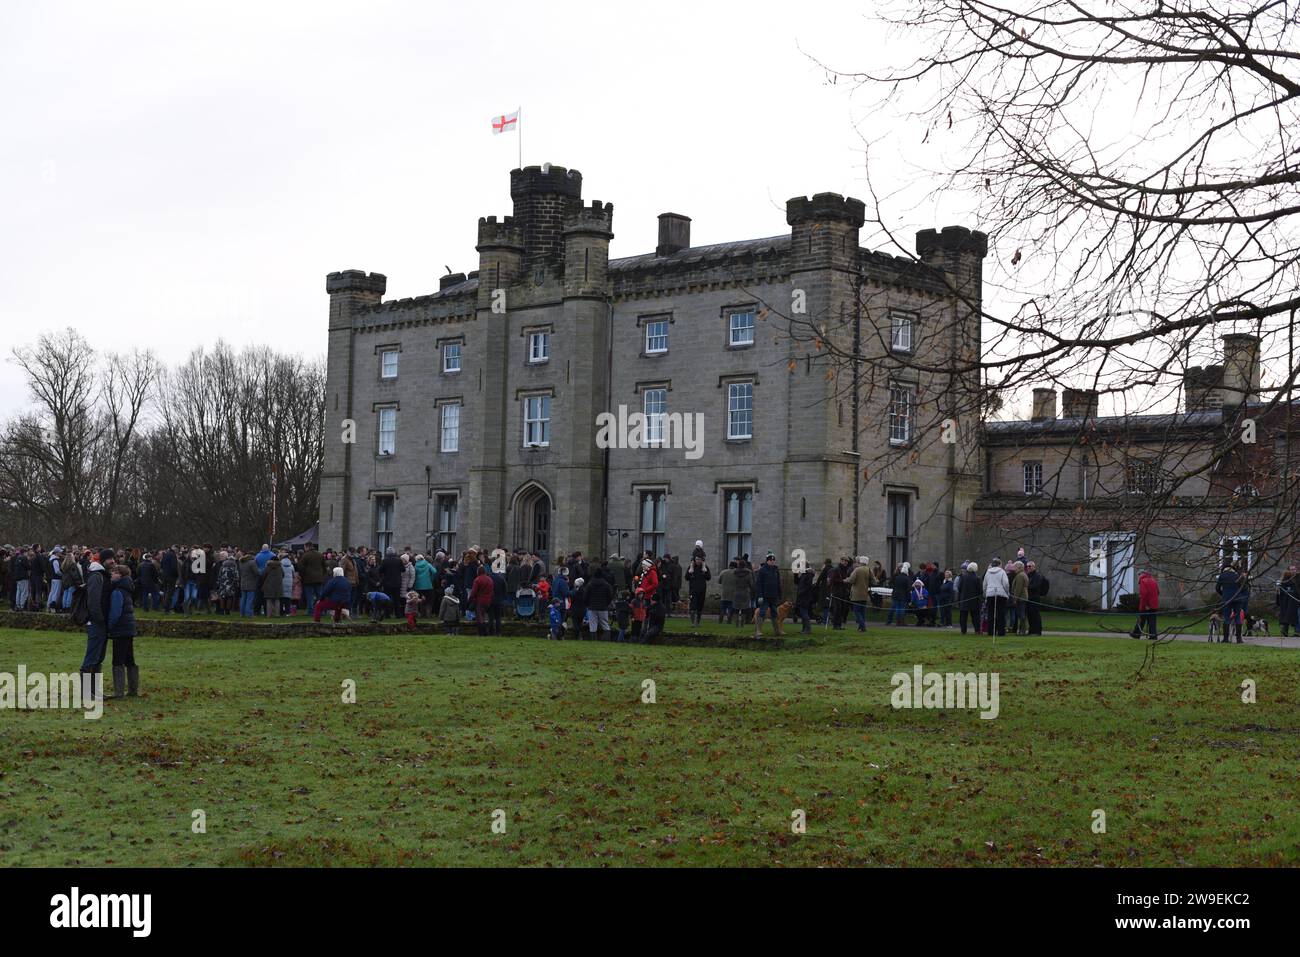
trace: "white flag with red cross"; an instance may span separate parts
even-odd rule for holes
[[[519,118],[519,112],[518,110],[510,114],[502,115],[493,118],[492,123],[492,127],[494,134],[499,134],[517,130]]]

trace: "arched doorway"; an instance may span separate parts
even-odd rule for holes
[[[518,546],[530,551],[535,551],[549,561],[552,536],[553,501],[548,491],[537,482],[530,482],[521,487],[514,496],[512,508],[514,523],[514,541]]]

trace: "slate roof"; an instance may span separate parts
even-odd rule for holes
[[[624,271],[650,266],[692,263],[715,259],[738,258],[764,253],[777,253],[788,249],[793,241],[789,233],[776,236],[685,248],[667,256],[657,256],[654,252],[610,260],[609,267],[611,271]]]

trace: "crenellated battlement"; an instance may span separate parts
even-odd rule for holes
[[[577,170],[569,170],[564,167],[547,164],[546,166],[531,166],[511,171],[511,196],[514,201],[531,194],[551,194],[574,198],[581,198],[582,174]]]
[[[596,200],[589,205],[581,207],[564,218],[563,234],[594,233],[603,234],[612,233],[612,220],[614,205]]]
[[[985,233],[960,226],[945,226],[940,232],[932,228],[918,231],[916,235],[916,246],[918,257],[925,259],[935,252],[952,253],[970,252],[982,258],[987,255],[988,247],[987,237]]]
[[[845,223],[855,228],[860,228],[865,221],[865,205],[863,201],[850,197],[844,197],[836,193],[817,193],[812,197],[793,197],[787,201],[787,223],[791,226],[810,223],[837,222]]]
[[[500,222],[496,216],[480,217],[478,224],[478,247],[503,246],[515,247],[522,249],[524,245],[524,233],[513,216],[505,216]]]
[[[329,273],[326,278],[326,292],[331,295],[339,293],[362,293],[382,296],[386,290],[386,276],[377,272],[367,274],[364,270],[351,269]]]

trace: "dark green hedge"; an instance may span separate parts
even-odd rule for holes
[[[160,619],[140,617],[136,619],[138,636],[213,640],[288,639],[321,636],[358,636],[384,634],[440,635],[445,631],[437,621],[429,620],[418,623],[414,633],[408,630],[404,620],[391,620],[381,623],[358,621],[335,625],[323,622],[318,624],[304,618],[286,622],[249,621],[233,617],[229,620],[170,618]],[[694,647],[718,647],[757,650],[775,650],[808,647],[815,643],[813,639],[801,636],[755,639],[744,631],[732,636],[675,632],[658,638],[651,644]],[[0,611],[0,628],[54,631],[84,631],[84,626],[76,626],[66,616],[44,613]],[[548,631],[539,624],[502,620],[503,635],[545,638]],[[461,622],[461,634],[475,634],[475,625]]]

